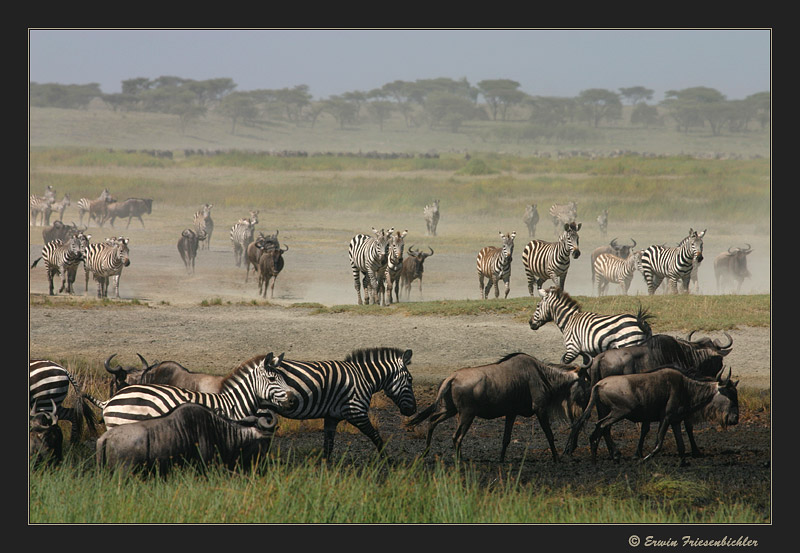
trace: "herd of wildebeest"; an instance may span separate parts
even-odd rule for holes
[[[245,371],[241,367],[224,376],[194,372],[173,361],[150,363],[141,357],[141,367],[112,366],[113,355],[104,364],[110,378],[109,401],[96,400],[68,369],[48,360],[30,360],[30,403],[29,454],[36,462],[59,463],[63,457],[60,421],[71,421],[73,441],[80,439],[84,422],[94,429],[98,419],[93,409],[104,410],[131,387],[175,390],[174,406],[151,417],[134,416],[108,429],[96,442],[97,464],[167,470],[174,464],[188,462],[208,463],[216,458],[233,468],[268,452],[279,417],[325,419],[325,457],[330,459],[336,423],[346,419],[372,439],[382,455],[382,439],[365,419],[371,395],[382,389],[400,407],[410,428],[428,422],[426,454],[436,425],[455,415],[459,423],[452,439],[456,455],[474,418],[506,418],[499,460],[504,461],[515,418],[536,416],[547,438],[554,461],[559,459],[550,425],[552,417],[564,417],[573,425],[563,455],[574,452],[580,431],[594,411],[599,419],[589,437],[593,462],[602,437],[613,460],[620,456],[609,429],[623,418],[642,424],[636,455],[648,460],[661,449],[668,430],[672,429],[682,464],[686,453],[681,431],[686,430],[693,456],[702,455],[693,435],[693,424],[711,421],[725,426],[738,424],[737,383],[722,364],[734,343],[726,332],[726,341],[651,333],[647,313],[603,315],[586,312],[564,289],[570,257],[579,257],[577,207],[574,202],[549,208],[558,240],[551,242],[534,238],[539,217],[535,204],[527,207],[524,217],[530,240],[522,255],[530,293],[542,296],[529,325],[534,330],[552,320],[564,335],[565,353],[559,363],[546,362],[523,353],[511,354],[491,364],[456,370],[440,384],[434,403],[417,412],[408,365],[412,352],[397,352],[390,362],[365,361],[356,356],[340,362],[318,362],[304,374],[314,376],[313,394],[296,382],[296,363],[270,353]],[[98,295],[106,295],[109,278],[118,278],[127,260],[127,238],[105,239],[91,261],[86,230],[62,222],[66,196],[59,205],[51,188],[43,197],[31,196],[31,226],[41,215],[44,244],[42,255],[53,295],[53,276],[62,274],[62,290],[71,291],[79,263],[98,280]],[[635,251],[636,243],[620,245],[616,239],[592,252],[593,282],[602,296],[610,283],[626,293],[635,270],[643,273],[651,295],[663,281],[668,290],[686,292],[702,258],[702,231],[693,230],[676,246],[658,245]],[[371,302],[383,305],[399,300],[400,285],[407,295],[413,281],[422,279],[424,259],[435,252],[404,251],[405,232],[391,228],[354,236],[348,251],[358,302]],[[287,249],[278,242],[278,233],[254,235],[259,211],[252,211],[229,230],[237,267],[244,263],[248,280],[251,266],[259,279],[259,293],[265,296],[271,279],[271,295]],[[500,233],[501,246],[483,248],[476,258],[482,298],[487,298],[492,286],[499,297],[499,282],[508,282],[515,233]],[[105,189],[98,199],[79,201],[82,226],[84,212],[100,226],[117,218],[133,219],[151,213],[152,201],[132,198],[119,203]],[[187,271],[192,273],[197,252],[213,235],[212,204],[204,204],[178,239],[177,249]],[[739,287],[748,275],[746,260],[750,246],[721,253],[713,262],[718,284],[731,279]],[[255,392],[256,401],[224,409],[233,381],[246,378],[254,384],[237,384]],[[423,208],[428,235],[437,235],[439,199]],[[651,423],[658,423],[656,446],[646,455],[642,448]],[[596,218],[602,234],[606,233],[608,211]],[[71,386],[77,394],[72,408],[63,403]],[[48,222],[52,213],[60,213],[59,221]],[[541,286],[549,279],[555,284],[547,290]]]

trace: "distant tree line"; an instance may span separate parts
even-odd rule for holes
[[[98,98],[115,111],[141,111],[173,114],[178,117],[182,131],[191,123],[212,110],[229,119],[234,134],[238,125],[257,126],[280,120],[313,127],[322,113],[333,117],[341,128],[369,121],[381,127],[394,115],[402,117],[407,127],[424,126],[448,129],[456,133],[467,121],[524,121],[539,132],[577,124],[593,128],[623,119],[623,103],[630,105],[630,124],[644,127],[664,125],[670,119],[678,131],[687,132],[694,128],[708,128],[714,136],[724,132],[744,132],[752,123],[764,129],[770,122],[771,93],[767,91],[754,94],[742,100],[729,100],[714,88],[698,87],[668,91],[663,101],[651,105],[654,91],[642,86],[621,88],[617,91],[595,88],[584,90],[574,98],[530,95],[520,90],[520,83],[509,79],[482,80],[473,86],[465,79],[438,78],[409,81],[398,80],[369,91],[354,91],[314,101],[307,85],[298,85],[292,88],[237,91],[233,79],[221,78],[200,81],[169,76],[154,79],[138,78],[122,81],[122,93],[103,94],[97,83],[74,85],[30,83],[30,106],[86,109],[91,101]]]

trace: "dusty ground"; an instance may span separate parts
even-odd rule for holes
[[[131,266],[122,273],[121,298],[139,300],[139,306],[87,308],[59,306],[60,295],[49,306],[42,305],[48,290],[43,268],[30,270],[29,354],[33,357],[88,360],[99,363],[114,352],[122,364],[138,364],[137,352],[149,360],[174,360],[193,370],[222,374],[254,355],[271,351],[298,359],[340,359],[356,347],[390,346],[413,349],[412,369],[420,409],[429,404],[439,381],[456,368],[492,362],[508,352],[523,351],[546,361],[558,361],[563,351],[562,335],[552,323],[535,332],[507,316],[429,317],[336,314],[316,315],[308,308],[291,307],[298,302],[345,304],[356,302],[348,267],[342,268],[342,255],[335,248],[312,255],[301,234],[285,232],[290,249],[284,274],[279,278],[272,306],[247,303],[258,298],[256,281],[244,282],[244,268],[235,268],[226,232],[221,228],[210,249],[198,255],[196,275],[187,276],[173,244],[147,244],[147,229],[139,229],[136,221],[125,234],[131,237]],[[707,456],[692,460],[687,470],[713,475],[733,488],[770,483],[770,414],[744,412],[739,425],[723,431],[705,424],[696,430],[697,441]],[[576,473],[612,478],[638,466],[633,458],[637,429],[630,423],[621,423],[614,431],[625,456],[619,465],[604,459],[596,468],[590,467],[586,434],[572,459],[553,464],[543,434],[534,419],[519,419],[505,465],[517,467],[524,458],[522,478],[542,478],[553,486],[577,484]],[[474,255],[439,250],[428,260],[422,297],[415,286],[410,300],[443,298],[460,299],[477,297],[477,278],[473,278]],[[770,329],[744,327],[731,332],[735,345],[726,362],[744,387],[770,389]],[[381,394],[374,406],[375,417],[393,458],[412,459],[423,450],[425,425],[413,432],[403,428],[404,417]],[[503,421],[476,421],[463,443],[463,456],[481,468],[487,481],[497,473]],[[302,457],[322,446],[320,425],[303,424],[300,431],[282,433],[275,442],[282,452],[294,451]],[[335,453],[349,455],[357,462],[373,455],[373,444],[347,424],[340,424]],[[429,459],[451,459],[454,419],[438,426]],[[585,267],[578,268],[570,283],[576,294],[590,293]],[[678,464],[674,440],[669,436],[658,463]],[[512,274],[512,296],[527,295],[521,269]],[[569,429],[562,424],[554,426],[558,450],[562,449]],[[31,260],[38,256],[42,245],[34,240],[29,249]],[[220,297],[222,304],[203,308],[200,301]],[[84,295],[83,274],[78,275],[76,294]],[[96,238],[113,235],[111,230],[93,229]],[[89,296],[95,295],[95,284],[89,281]],[[416,245],[427,243],[417,232]]]

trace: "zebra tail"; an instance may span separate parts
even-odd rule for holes
[[[407,428],[412,428],[427,419],[432,415],[443,396],[447,393],[449,393],[452,381],[452,377],[448,377],[440,386],[436,399],[425,409],[419,412],[406,422]]]
[[[35,267],[42,258],[40,255],[33,263],[32,262],[31,269]]]
[[[577,446],[577,440],[578,434],[591,414],[591,412],[596,402],[597,394],[596,385],[592,387],[589,401],[584,411],[578,419],[573,423],[568,440],[563,452],[564,456],[569,455],[574,451]]]

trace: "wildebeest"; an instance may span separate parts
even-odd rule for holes
[[[730,247],[727,251],[720,254],[714,259],[714,268],[717,290],[722,291],[722,285],[726,284],[729,279],[736,283],[736,293],[739,293],[743,282],[745,278],[749,278],[751,275],[747,267],[747,256],[753,251],[748,243],[746,248]]]
[[[251,416],[235,421],[221,415],[202,405],[188,403],[180,406],[165,416],[111,428],[99,438],[96,444],[96,461],[98,466],[130,470],[140,468],[147,470],[156,470],[161,474],[167,473],[173,465],[194,464],[204,467],[218,459],[231,470],[238,465],[246,467],[268,451],[278,419],[270,413],[260,417]]]
[[[537,204],[528,204],[523,217],[523,221],[529,231],[529,238],[535,238],[536,229],[539,219],[539,215],[537,207]]]
[[[270,298],[274,298],[274,288],[277,277],[284,267],[284,263],[283,254],[290,249],[286,245],[285,248],[281,248],[265,250],[259,260],[258,270],[259,274],[259,292],[265,299],[267,295],[267,289],[271,279],[270,294]]]
[[[186,228],[182,232],[177,244],[177,248],[188,273],[193,274],[195,270],[195,261],[200,242],[206,239],[207,235],[201,230],[199,234],[194,229]]]
[[[722,370],[715,379],[695,380],[672,368],[664,368],[648,373],[608,376],[593,386],[586,409],[573,426],[564,452],[565,456],[575,450],[577,435],[596,404],[601,415],[590,437],[592,463],[596,462],[597,445],[602,435],[607,435],[609,427],[623,419],[643,423],[639,444],[640,449],[650,422],[660,422],[655,448],[641,460],[645,461],[655,455],[662,448],[667,429],[673,428],[681,462],[684,463],[685,449],[680,431],[681,422],[686,424],[687,432],[691,432],[691,422],[697,419],[720,423],[723,427],[738,424],[738,396],[736,388],[738,381],[732,382],[729,375],[724,379]],[[619,453],[612,441],[606,436],[612,459],[619,459]]]
[[[441,383],[435,402],[410,419],[407,424],[412,427],[429,418],[425,454],[429,450],[433,431],[438,424],[454,415],[458,415],[458,426],[453,437],[455,452],[459,456],[462,441],[475,417],[490,419],[505,417],[505,428],[499,461],[504,461],[516,416],[530,417],[536,415],[548,441],[554,461],[559,461],[550,424],[551,417],[555,415],[564,416],[571,421],[578,417],[588,401],[589,386],[584,367],[545,363],[525,353],[515,353],[506,356],[493,364],[464,368],[455,371]]]
[[[617,243],[617,238],[615,237],[608,245],[596,247],[591,256],[591,270],[592,282],[595,282],[595,270],[594,268],[595,262],[598,256],[605,253],[609,253],[623,259],[627,259],[630,255],[636,245],[636,241],[631,237],[632,245],[621,245]]]
[[[150,214],[152,210],[152,199],[133,198],[129,198],[122,202],[109,203],[106,207],[106,211],[101,223],[101,227],[106,220],[109,220],[112,227],[116,218],[128,218],[128,222],[125,228],[128,228],[133,217],[138,218],[144,229],[144,224],[142,218],[142,214]]]
[[[418,250],[414,250],[413,244],[407,252],[408,256],[404,258],[399,280],[400,285],[404,291],[407,301],[410,297],[411,283],[415,280],[419,280],[419,287],[420,297],[422,294],[422,281],[424,269],[424,262],[426,258],[434,255],[434,250],[429,246],[430,253],[425,253]]]
[[[664,334],[656,334],[640,344],[614,349],[610,349],[597,354],[593,359],[589,372],[592,386],[602,379],[613,375],[632,374],[651,371],[666,365],[671,365],[682,370],[686,375],[700,377],[713,377],[722,369],[724,357],[730,353],[733,342],[732,337],[725,331],[727,342],[723,343],[719,340],[713,340],[707,337],[692,341],[693,330],[684,340]]]
[[[58,423],[57,407],[55,401],[51,399],[51,411],[38,410],[36,403],[31,410],[29,418],[29,459],[37,466],[41,464],[57,465],[62,461],[63,435]]]

